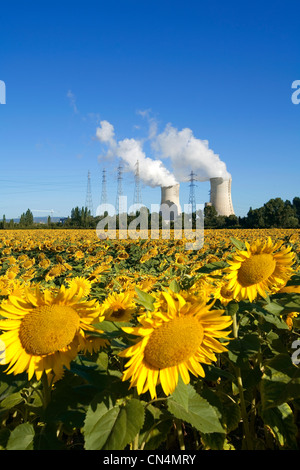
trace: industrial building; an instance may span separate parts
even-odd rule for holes
[[[210,201],[206,204],[214,206],[218,214],[218,215],[227,216],[234,214],[234,211],[231,196],[231,179],[226,180],[220,177],[210,178]],[[166,187],[161,187],[161,199],[160,212],[164,220],[165,219],[174,220],[182,212],[179,198],[180,188],[180,184],[175,184],[177,185]]]

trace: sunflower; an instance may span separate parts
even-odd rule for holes
[[[58,265],[55,265],[46,273],[45,278],[46,281],[50,281],[54,279],[56,277],[61,276],[64,271],[65,271],[64,267],[60,264],[56,264]]]
[[[7,278],[11,280],[15,279],[19,271],[19,267],[17,266],[13,266],[11,267],[6,270],[6,274],[4,274],[8,277]]]
[[[222,331],[232,323],[230,316],[223,316],[224,310],[210,310],[211,305],[197,302],[193,303],[187,302],[177,293],[177,303],[169,293],[163,292],[168,308],[146,315],[139,316],[139,325],[135,327],[122,327],[124,331],[129,334],[138,336],[142,339],[120,353],[121,357],[130,358],[126,364],[122,379],[124,381],[130,379],[130,387],[137,387],[138,395],[149,391],[152,398],[156,398],[156,386],[160,383],[165,394],[169,395],[174,391],[178,382],[179,373],[185,385],[190,382],[190,371],[193,375],[204,377],[205,373],[201,364],[209,364],[216,360],[216,354],[226,351],[225,343],[218,342],[218,338],[226,338],[231,331]]]
[[[278,293],[300,293],[300,285],[287,285],[289,286],[285,286],[278,291]]]
[[[5,363],[9,364],[6,372],[16,374],[27,372],[29,381],[35,375],[39,381],[44,371],[48,374],[53,373],[57,376],[61,376],[64,367],[69,368],[70,363],[77,355],[78,351],[91,349],[90,343],[91,339],[89,335],[95,331],[102,333],[93,326],[92,322],[100,322],[104,320],[100,313],[100,307],[96,300],[87,301],[82,299],[82,293],[78,293],[76,286],[68,289],[63,285],[58,290],[52,291],[47,289],[42,292],[38,286],[34,289],[24,288],[23,296],[15,295],[10,295],[7,301],[2,302],[0,310],[1,316],[5,318],[0,321],[0,330],[5,331],[0,335],[0,339],[5,345]],[[101,345],[98,341],[98,347],[107,342],[103,339]]]
[[[84,258],[84,254],[83,251],[79,250],[77,250],[74,255],[75,260],[76,259],[80,259]]]
[[[78,276],[69,280],[68,281],[68,286],[71,288],[75,288],[77,295],[80,291],[81,296],[84,297],[88,296],[91,290],[92,284],[89,280],[84,278],[85,277],[78,277]]]
[[[109,264],[103,264],[97,267],[89,274],[88,279],[92,283],[100,281],[102,276],[106,274],[110,271],[110,267]]]
[[[51,262],[48,258],[45,258],[41,259],[39,263],[39,267],[44,268],[42,269],[46,269],[50,266]]]
[[[106,320],[120,322],[126,322],[131,320],[136,308],[136,305],[134,301],[134,292],[128,291],[130,292],[119,292],[121,293],[114,292],[108,295],[108,296],[101,306],[101,313],[105,318]]]
[[[288,313],[285,319],[286,324],[287,324],[289,329],[292,330],[293,326],[293,318],[294,318],[298,317],[299,313],[300,312],[291,312],[289,313]]]
[[[228,283],[223,281],[220,281],[216,286],[216,288],[214,292],[214,297],[215,299],[219,299],[222,304],[226,306],[229,302],[233,300],[233,292],[232,290],[228,288]]]
[[[258,294],[265,298],[267,294],[276,292],[282,288],[293,273],[292,267],[294,260],[294,253],[291,253],[291,247],[281,248],[283,242],[281,241],[274,244],[269,236],[266,241],[258,240],[250,244],[245,242],[246,250],[242,250],[236,249],[236,253],[232,254],[232,259],[227,259],[227,262],[230,266],[224,270],[228,273],[225,277],[228,282],[228,289],[233,290],[233,298],[237,300],[243,300],[248,299],[252,302],[256,298]]]

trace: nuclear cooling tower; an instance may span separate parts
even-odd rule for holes
[[[231,179],[225,180],[220,177],[210,178],[211,189],[210,190],[210,205],[214,206],[218,214],[219,215],[228,216],[234,214],[234,212],[231,197]]]
[[[176,220],[177,216],[181,214],[181,208],[179,198],[179,192],[180,184],[175,184],[177,185],[165,187],[161,187],[161,198],[160,213],[165,221],[169,220]]]

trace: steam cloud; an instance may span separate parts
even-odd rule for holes
[[[161,186],[171,186],[177,183],[174,176],[163,164],[159,159],[154,160],[146,156],[145,152],[143,150],[143,143],[140,141],[132,138],[130,139],[126,138],[120,141],[116,141],[114,137],[114,127],[107,121],[101,121],[96,133],[97,138],[103,143],[106,143],[109,147],[106,158],[117,157],[121,158],[125,164],[127,169],[133,172],[135,171],[136,162],[139,161],[139,172],[141,180],[146,184],[152,187]]]
[[[187,181],[190,170],[197,174],[196,179],[200,181],[205,181],[215,177],[222,177],[227,180],[231,177],[226,168],[226,164],[209,147],[208,141],[195,138],[191,129],[185,128],[180,131],[168,124],[163,132],[157,135],[153,130],[155,127],[151,122],[152,130],[148,138],[151,142],[152,148],[156,155],[155,159],[147,157],[143,149],[144,141],[131,138],[126,138],[119,141],[115,140],[114,126],[105,120],[100,122],[100,127],[97,128],[96,135],[99,141],[107,145],[108,149],[106,154],[106,158],[120,157],[125,164],[125,169],[134,172],[136,163],[139,160],[139,167],[140,177],[143,182],[151,187],[162,186],[172,186],[179,182]],[[170,160],[173,172],[169,171],[162,162],[165,158]]]
[[[197,174],[196,179],[200,181],[205,181],[214,177],[222,177],[226,180],[231,177],[226,168],[226,164],[220,160],[219,155],[215,154],[209,147],[208,141],[195,138],[191,129],[187,128],[180,131],[168,124],[162,133],[158,135],[152,145],[155,150],[157,150],[162,158],[170,158],[172,164],[174,175],[179,181],[187,181],[188,172],[192,171]]]

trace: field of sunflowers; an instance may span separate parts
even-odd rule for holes
[[[185,239],[98,239],[95,230],[46,230],[1,230],[0,238],[0,448],[4,450],[125,450],[171,451],[230,450],[299,450],[300,398],[300,265],[300,230],[279,229],[259,230],[205,230],[203,248],[187,251]]]

